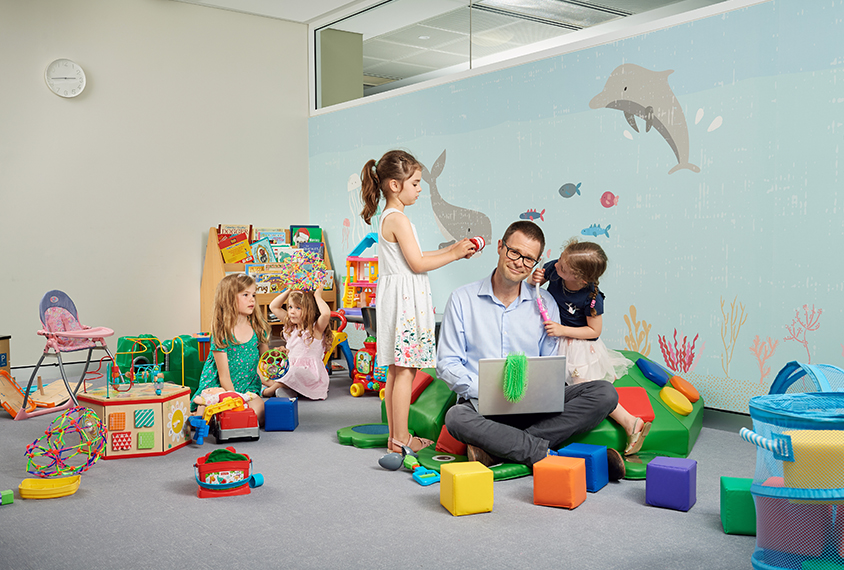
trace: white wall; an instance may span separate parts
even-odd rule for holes
[[[43,293],[54,288],[65,290],[77,304],[83,324],[114,328],[115,337],[149,332],[163,339],[199,330],[199,287],[208,228],[221,222],[279,226],[308,222],[307,117],[307,26],[164,0],[28,0],[0,2],[0,260],[0,334],[11,334],[12,367],[34,364],[43,349],[37,308]],[[62,99],[48,90],[43,78],[46,65],[56,58],[70,58],[85,68],[88,88],[76,99]]]

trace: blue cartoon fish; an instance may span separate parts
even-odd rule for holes
[[[609,238],[608,232],[611,227],[611,223],[604,229],[598,224],[593,224],[586,228],[581,230],[581,234],[596,237],[602,234]]]
[[[577,185],[571,183],[567,183],[560,187],[559,192],[560,195],[565,198],[570,198],[576,194],[581,195],[580,188],[582,183],[578,183]]]
[[[530,209],[520,215],[519,218],[524,220],[528,220],[535,221],[537,218],[544,222],[544,214],[546,210],[544,209],[540,212],[538,212],[534,209]]]

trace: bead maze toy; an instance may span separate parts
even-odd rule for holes
[[[202,498],[208,498],[243,495],[250,494],[252,488],[260,487],[265,480],[261,474],[253,473],[252,462],[248,455],[237,453],[234,447],[229,446],[224,449],[217,449],[197,459],[194,465],[195,471],[195,479],[198,486],[197,497]]]
[[[192,394],[197,390],[204,360],[200,353],[200,342],[196,336],[182,335],[162,341],[154,335],[142,334],[137,336],[121,337],[118,341],[117,351],[113,362],[107,373],[113,385],[117,386],[122,384],[131,385],[135,383],[154,382],[160,373],[162,381],[189,387]],[[202,348],[207,348],[208,342]]]
[[[365,391],[373,391],[379,394],[380,399],[384,400],[385,394],[387,367],[376,366],[377,350],[376,343],[374,337],[370,336],[364,342],[364,348],[359,349],[355,357],[355,365],[353,377],[353,382],[349,389],[352,396],[357,397],[361,396]]]
[[[78,406],[69,409],[53,420],[42,436],[27,446],[25,453],[27,460],[27,472],[41,478],[61,477],[79,475],[95,464],[103,455],[107,433],[104,424],[93,410]]]

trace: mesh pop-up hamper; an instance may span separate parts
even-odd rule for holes
[[[837,392],[761,395],[750,400],[750,412],[753,423],[753,431],[743,428],[740,436],[758,446],[756,470],[751,490],[756,505],[757,527],[757,543],[752,559],[753,568],[759,570],[795,569],[800,570],[844,570],[844,510],[838,507],[844,504],[844,393]]]

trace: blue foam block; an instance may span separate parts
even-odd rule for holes
[[[556,452],[560,456],[584,458],[586,466],[586,487],[588,492],[597,492],[608,484],[608,469],[607,450],[606,446],[593,445],[580,443],[572,443]]]
[[[697,462],[691,459],[664,457],[656,457],[646,467],[646,503],[650,505],[682,511],[689,511],[696,501],[696,472]]]
[[[265,423],[264,427],[265,431],[293,431],[298,425],[298,398],[282,398],[274,397],[268,398],[265,402]]]
[[[670,380],[671,376],[663,367],[653,362],[647,360],[643,358],[638,358],[636,364],[642,372],[644,376],[662,388]]]

